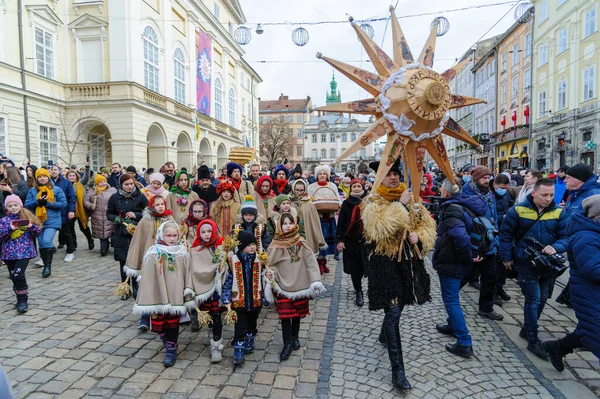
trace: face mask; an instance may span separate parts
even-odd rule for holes
[[[464,183],[468,183],[472,181],[471,175],[466,175],[462,177]]]
[[[495,191],[498,195],[503,196],[507,191],[506,189],[498,188],[496,189],[495,190]]]
[[[374,182],[375,178],[371,177],[370,176],[368,180],[372,183]]]

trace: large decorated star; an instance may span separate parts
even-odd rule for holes
[[[471,145],[479,146],[478,142],[447,115],[448,109],[459,108],[484,102],[479,99],[451,94],[449,83],[456,73],[452,68],[440,75],[432,69],[435,51],[436,37],[444,34],[448,27],[446,18],[436,17],[431,26],[431,32],[418,59],[415,61],[395,14],[394,8],[390,6],[394,46],[392,59],[369,37],[350,16],[350,22],[377,72],[373,73],[327,57],[318,52],[316,57],[324,60],[372,95],[372,99],[333,104],[316,109],[322,111],[373,115],[377,118],[367,130],[345,151],[336,159],[337,163],[387,134],[387,139],[374,184],[375,190],[397,159],[401,157],[409,171],[415,201],[419,201],[419,189],[422,177],[425,155],[427,151],[445,175],[455,184],[446,149],[441,134],[445,134]]]

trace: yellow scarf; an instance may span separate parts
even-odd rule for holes
[[[106,190],[109,186],[107,185],[102,187],[96,186],[95,189],[95,194],[96,196],[100,194],[102,192]]]
[[[342,191],[346,199],[347,198],[348,198],[350,194],[350,189],[351,189],[350,185],[347,185],[342,182],[343,183],[340,183],[339,187]]]
[[[38,192],[36,198],[37,199],[41,199],[45,195],[47,202],[54,202],[55,198],[54,199],[54,194],[52,189],[46,185],[43,186],[39,185],[37,187]],[[43,223],[48,219],[46,206],[39,206],[39,204],[36,208],[36,215]]]
[[[380,195],[387,200],[390,201],[398,200],[406,188],[405,184],[401,183],[395,188],[391,188],[384,186],[380,184],[375,192]]]
[[[84,189],[82,184],[78,181],[73,183],[73,187],[75,191],[76,195],[76,205],[75,214],[78,220],[80,221],[83,228],[86,229],[88,225],[88,217],[85,210],[83,202],[84,196]]]

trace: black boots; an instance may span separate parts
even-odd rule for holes
[[[100,255],[103,257],[107,255],[109,250],[109,239],[100,239]]]
[[[392,382],[395,387],[403,390],[407,390],[412,388],[409,382],[406,378],[405,373],[400,335],[399,332],[399,321],[401,314],[401,308],[397,306],[392,306],[391,308],[386,310],[383,325],[383,330],[390,360],[392,368]]]
[[[365,306],[364,305],[364,298],[362,290],[358,290],[357,292],[356,290],[356,295],[355,304],[359,307]]]
[[[283,340],[283,348],[280,354],[280,360],[288,360],[292,352],[292,342],[293,338],[292,331],[292,319],[282,319],[281,321]]]
[[[505,291],[503,286],[498,286],[498,297],[504,301],[509,301],[511,298]]]
[[[436,330],[442,334],[450,336],[455,337],[453,327],[447,324],[443,324],[439,323],[437,324],[436,325]]]
[[[50,277],[51,273],[51,267],[53,256],[53,249],[51,248],[42,248],[38,251],[40,251],[40,257],[41,257],[44,264],[42,275],[43,278],[47,278]]]
[[[556,302],[560,304],[564,305],[570,308],[572,307],[570,298],[570,294],[569,285],[567,284],[561,293],[556,299]]]
[[[300,349],[301,345],[299,339],[300,322],[300,318],[295,318],[293,319],[292,320],[292,349],[295,351]]]
[[[473,353],[472,346],[464,346],[457,344],[459,343],[455,343],[453,344],[447,344],[445,345],[445,349],[449,352],[455,355],[460,356],[464,358],[469,358],[473,356]]]
[[[542,349],[544,349],[548,356],[552,364],[557,371],[561,372],[564,370],[563,355],[561,351],[559,340],[554,340],[552,341],[545,341],[541,343]]]
[[[21,314],[27,312],[28,308],[28,291],[29,290],[26,289],[22,290],[17,290],[15,291],[17,299],[16,308],[17,312]]]

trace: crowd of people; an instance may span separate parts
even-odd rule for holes
[[[467,284],[479,289],[479,316],[499,321],[504,317],[493,309],[511,299],[504,288],[507,278],[516,279],[525,299],[523,327],[519,336],[528,341],[528,350],[542,359],[549,359],[558,370],[564,369],[563,356],[583,346],[600,356],[600,290],[600,183],[588,165],[563,166],[551,175],[535,170],[495,173],[485,166],[465,166],[449,179],[436,170],[424,174],[420,188],[407,186],[401,163],[397,160],[377,188],[372,187],[379,164],[373,161],[368,172],[338,175],[327,165],[318,165],[312,174],[284,162],[267,172],[253,162],[247,168],[230,161],[218,173],[204,165],[189,171],[168,162],[157,171],[115,164],[92,171],[88,162],[83,168],[62,168],[57,163],[45,167],[4,165],[0,166],[0,230],[1,260],[8,266],[19,313],[27,312],[29,293],[25,273],[30,259],[38,258],[44,279],[52,275],[53,256],[65,247],[65,262],[74,262],[77,249],[76,223],[92,251],[99,239],[100,258],[112,253],[119,266],[121,299],[135,298],[133,312],[140,316],[139,330],[158,332],[165,347],[165,367],[175,365],[180,324],[189,322],[193,332],[209,327],[211,362],[220,362],[225,344],[222,337],[223,322],[235,322],[233,364],[243,364],[245,354],[254,352],[258,317],[262,307],[273,303],[280,319],[284,345],[279,358],[286,361],[301,345],[299,338],[300,320],[309,314],[309,300],[325,292],[322,275],[328,273],[327,260],[342,255],[343,271],[350,275],[358,308],[364,306],[363,279],[368,278],[368,309],[385,311],[379,340],[388,350],[394,387],[405,390],[412,388],[405,374],[399,322],[405,305],[419,305],[431,300],[431,281],[424,262],[430,251],[448,318],[434,327],[441,333],[455,337],[457,343],[445,345],[450,353],[467,358],[473,356],[472,341],[460,303],[460,289]],[[540,342],[537,326],[547,300],[552,296],[555,281],[569,265],[571,281],[557,300],[574,309],[579,320],[578,328],[560,340]],[[421,201],[414,202],[412,190],[418,190]],[[58,246],[53,244],[58,231]]]

